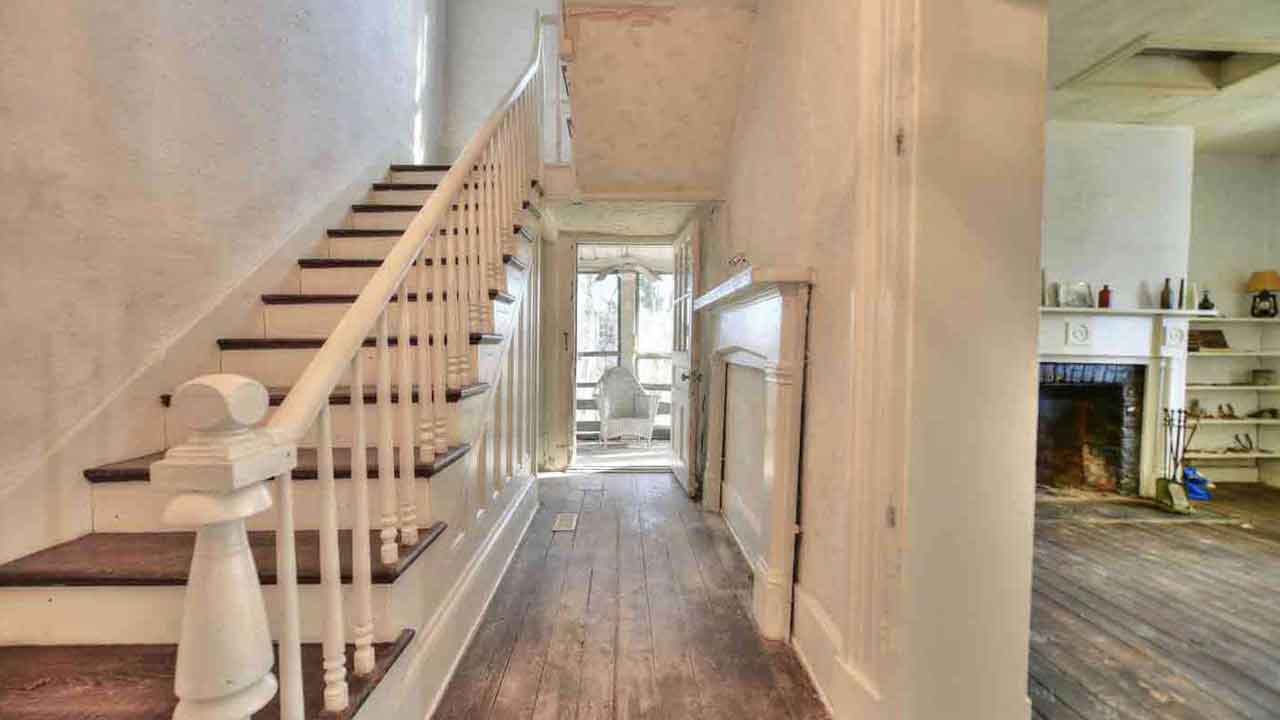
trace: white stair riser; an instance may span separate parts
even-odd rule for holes
[[[328,238],[329,246],[329,256],[334,258],[349,259],[383,259],[399,239],[398,237],[332,237]]]
[[[221,352],[221,372],[244,375],[272,387],[290,387],[302,373],[317,351],[313,349],[271,349],[267,350],[225,350]],[[492,370],[497,364],[498,345],[484,345],[475,347],[473,357],[478,357],[483,377],[492,377]],[[366,384],[376,384],[379,375],[375,348],[367,347],[362,350],[365,354],[365,366]],[[392,348],[391,352],[392,379],[395,383],[399,365],[399,348]],[[348,372],[340,382],[345,385],[350,383],[350,376]]]
[[[247,350],[221,350],[220,355],[220,372],[244,375],[271,387],[289,387],[299,378],[316,353],[318,349],[275,348]],[[376,348],[366,347],[361,350],[364,354],[364,367],[367,384],[377,383],[378,367],[376,359]],[[393,370],[398,366],[398,348],[392,347],[390,351]],[[346,385],[350,383],[350,370],[340,379],[340,384]]]
[[[369,203],[396,204],[424,204],[434,191],[427,189],[414,189],[412,190],[371,190],[367,197]]]
[[[351,212],[349,227],[356,229],[381,230],[381,229],[396,230],[406,229],[418,213],[414,211],[404,212]]]
[[[355,295],[362,291],[379,268],[375,266],[368,267],[342,267],[304,268],[299,271],[298,285],[304,294],[344,294]],[[416,291],[418,287],[418,273],[416,269],[411,271],[408,280],[410,289]]]
[[[351,307],[351,303],[310,303],[306,304],[276,304],[263,306],[265,332],[267,337],[327,338]],[[400,304],[396,302],[388,304],[388,319],[392,333],[398,334],[400,319]],[[472,327],[478,327],[479,314],[484,306],[472,304],[468,310],[477,321]],[[412,330],[416,335],[418,319],[415,309],[410,316]]]
[[[392,237],[328,237],[328,257],[346,259],[383,259],[399,239],[399,235]],[[524,245],[511,240],[507,240],[503,242],[504,252],[511,253],[519,246]]]
[[[388,176],[388,182],[411,183],[429,183],[438,184],[442,182],[448,171],[391,171]]]
[[[96,532],[117,532],[140,533],[173,531],[161,521],[164,508],[173,496],[157,489],[148,482],[98,483],[92,489],[94,526]],[[314,530],[319,528],[321,495],[318,480],[294,480],[295,522],[299,530]],[[340,529],[350,529],[354,524],[351,495],[351,481],[347,478],[337,478],[338,506]],[[370,479],[370,519],[373,527],[380,527],[379,479]],[[270,510],[251,519],[249,524],[250,530],[271,530],[277,526],[275,511]],[[421,509],[427,497],[429,479],[418,478],[415,482],[415,501]]]
[[[164,507],[173,496],[144,481],[113,483],[99,483],[92,486],[94,530],[98,532],[125,532],[132,533],[173,531],[173,527],[165,525],[161,520]],[[415,483],[415,500],[420,514],[427,505],[429,491],[435,497],[470,476],[465,470],[476,462],[473,452],[463,458],[432,478],[416,478]],[[314,530],[320,527],[321,495],[319,482],[315,480],[294,480],[295,524],[299,530]],[[350,529],[354,524],[352,485],[349,478],[338,478],[336,482],[338,500],[339,528]],[[371,527],[380,527],[380,479],[369,479]],[[273,530],[276,526],[276,511],[272,509],[248,519],[249,530]]]
[[[10,619],[21,618],[21,622],[7,622],[0,626],[0,645],[115,644],[176,644],[180,636],[185,586],[140,587],[139,586],[92,587],[0,588],[0,598]],[[319,584],[299,586],[301,636],[304,642],[320,642],[324,606]],[[394,585],[374,585],[373,592],[375,642],[392,641],[404,627],[395,627],[395,617],[384,609],[390,606]],[[276,586],[268,585],[263,588],[273,634],[279,626],[279,596]],[[344,603],[347,608],[352,603],[350,586],[344,586]]]
[[[354,440],[356,411],[351,404],[335,404],[330,407],[334,446],[342,448],[351,447]],[[451,446],[463,442],[462,438],[467,437],[459,425],[459,414],[467,410],[461,406],[474,401],[477,396],[473,396],[460,403],[451,403],[446,406],[446,420],[447,444]],[[167,447],[173,447],[184,442],[190,432],[171,409],[165,409],[165,439]],[[380,430],[378,408],[375,402],[366,402],[363,410],[368,445],[376,445]],[[313,448],[319,445],[317,426],[313,427],[297,445],[301,447]],[[398,442],[401,424],[400,419],[402,410],[399,402],[392,402],[393,422]],[[273,405],[268,412],[262,423],[268,423],[279,407]],[[413,409],[414,425],[418,425],[419,409],[416,404]]]
[[[333,268],[303,268],[300,272],[299,286],[303,294],[357,294],[362,291],[377,270],[377,267],[335,267]],[[416,291],[418,287],[417,269],[411,271],[408,280],[410,289]]]

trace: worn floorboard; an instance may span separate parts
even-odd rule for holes
[[[1037,718],[1075,720],[1150,718],[1220,720],[1280,718],[1280,568],[1280,489],[1257,486],[1221,486],[1200,520],[1131,511],[1119,503],[1092,508],[1039,508],[1035,544],[1035,565],[1028,692]]]
[[[719,516],[702,513],[683,493],[669,474],[609,474],[542,479],[542,504],[530,530],[442,700],[436,718],[661,718],[665,720],[692,718],[815,720],[829,717],[790,647],[761,640],[749,616],[750,576]],[[579,512],[575,532],[550,533],[555,513]]]

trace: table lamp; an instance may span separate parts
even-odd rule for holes
[[[1270,270],[1253,272],[1247,284],[1247,291],[1254,294],[1251,309],[1251,316],[1258,318],[1271,318],[1276,317],[1280,309],[1273,291],[1280,291],[1280,274]]]

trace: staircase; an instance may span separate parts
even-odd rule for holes
[[[452,166],[393,165],[341,227],[328,230],[324,256],[299,258],[295,292],[264,295],[255,309],[260,335],[219,339],[219,373],[194,379],[165,396],[165,452],[87,469],[84,476],[92,486],[93,533],[0,566],[0,718],[186,718],[421,717],[431,710],[537,504],[532,469],[536,409],[538,219],[543,69],[540,40],[527,70]]]

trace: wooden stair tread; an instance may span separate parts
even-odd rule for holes
[[[317,349],[324,345],[326,338],[315,338],[277,337],[273,338],[251,337],[240,337],[238,338],[221,338],[217,340],[220,350],[259,350],[282,349]],[[469,333],[469,345],[496,344],[501,342],[503,336],[493,333]],[[364,347],[376,347],[376,338],[369,337],[365,340]],[[398,338],[393,336],[388,338],[389,347],[398,346]],[[410,337],[410,346],[419,345],[419,338],[415,335]],[[431,338],[428,343],[433,342],[435,338]]]
[[[372,185],[373,191],[411,191],[434,190],[438,189],[438,183],[417,183],[395,182],[377,182]],[[464,188],[470,187],[470,183],[464,183]]]
[[[90,483],[149,482],[150,465],[163,458],[164,452],[157,452],[84,470],[84,476]],[[430,478],[440,473],[466,455],[472,449],[468,443],[450,447],[444,454],[439,455],[430,463],[416,463],[415,476],[421,478]],[[313,448],[297,448],[297,465],[293,471],[293,479],[303,481],[318,479],[317,451]],[[349,479],[351,475],[351,448],[337,447],[334,451],[334,471],[336,479]],[[377,450],[371,447],[367,449],[366,465],[368,477],[373,480],[379,477]],[[398,465],[399,451],[396,447],[395,456]]]
[[[181,586],[186,584],[193,554],[196,533],[179,531],[143,533],[93,533],[0,565],[0,587],[39,587],[62,586],[91,587],[118,586]],[[373,583],[393,584],[445,530],[445,523],[438,522],[420,530],[419,541],[412,547],[401,547],[399,561],[394,567],[381,563],[379,530],[370,530]],[[295,533],[299,584],[314,585],[320,584],[319,530],[302,530]],[[260,580],[264,585],[276,584],[275,531],[250,531],[248,536]],[[341,530],[339,543],[341,571],[344,582],[351,582],[351,530]]]
[[[171,720],[177,700],[173,693],[176,645],[57,645],[0,647],[0,695],[3,699],[3,717],[15,720],[79,720],[86,717],[107,720]],[[375,643],[376,667],[368,677],[355,677],[352,666],[353,645],[346,648],[351,706],[341,714],[322,713],[323,699],[322,647],[318,644],[302,644],[303,692],[308,716],[336,720],[354,717],[415,637],[413,629],[404,629],[393,643]],[[256,720],[273,720],[281,715],[277,697],[252,717]]]
[[[358,294],[332,293],[268,293],[261,296],[262,301],[268,305],[299,305],[322,304],[352,304],[358,299]],[[514,302],[515,298],[512,294],[500,291],[496,289],[489,289],[489,300],[509,304]],[[408,295],[408,302],[418,302],[418,293],[411,291]],[[427,292],[427,301],[434,300],[434,292]],[[398,302],[398,295],[390,297],[390,302]],[[442,296],[447,300],[448,294]]]
[[[385,260],[378,258],[357,258],[353,259],[343,258],[314,257],[299,259],[299,266],[304,269],[370,268],[376,268],[381,266]],[[518,257],[510,254],[503,254],[503,262],[521,270],[527,269],[526,263]],[[429,265],[433,264],[432,259],[427,258],[425,262]]]
[[[352,212],[359,213],[413,212],[419,212],[425,203],[410,204],[406,203],[359,203],[351,206]],[[479,208],[479,204],[455,203],[450,206],[451,210]]]
[[[399,237],[405,233],[407,229],[367,229],[345,228],[330,228],[326,232],[329,237]],[[523,225],[513,225],[513,235],[521,234],[523,230]],[[459,228],[453,228],[452,234],[459,234]],[[443,233],[445,229],[441,229],[438,233]]]
[[[396,163],[390,165],[390,170],[394,172],[422,172],[443,171],[447,172],[452,167],[451,164],[426,164],[404,163]]]
[[[482,393],[490,387],[488,383],[475,383],[459,388],[447,388],[446,393],[446,402],[455,402]],[[338,386],[330,393],[330,405],[350,405],[353,397],[350,386]],[[292,388],[288,387],[268,387],[269,406],[279,406]],[[364,385],[362,394],[366,405],[377,404],[377,385]],[[399,403],[399,385],[392,385],[390,389],[392,403]],[[420,401],[419,386],[414,384],[411,394],[412,402]],[[161,395],[162,405],[169,407],[172,394],[166,393]]]

